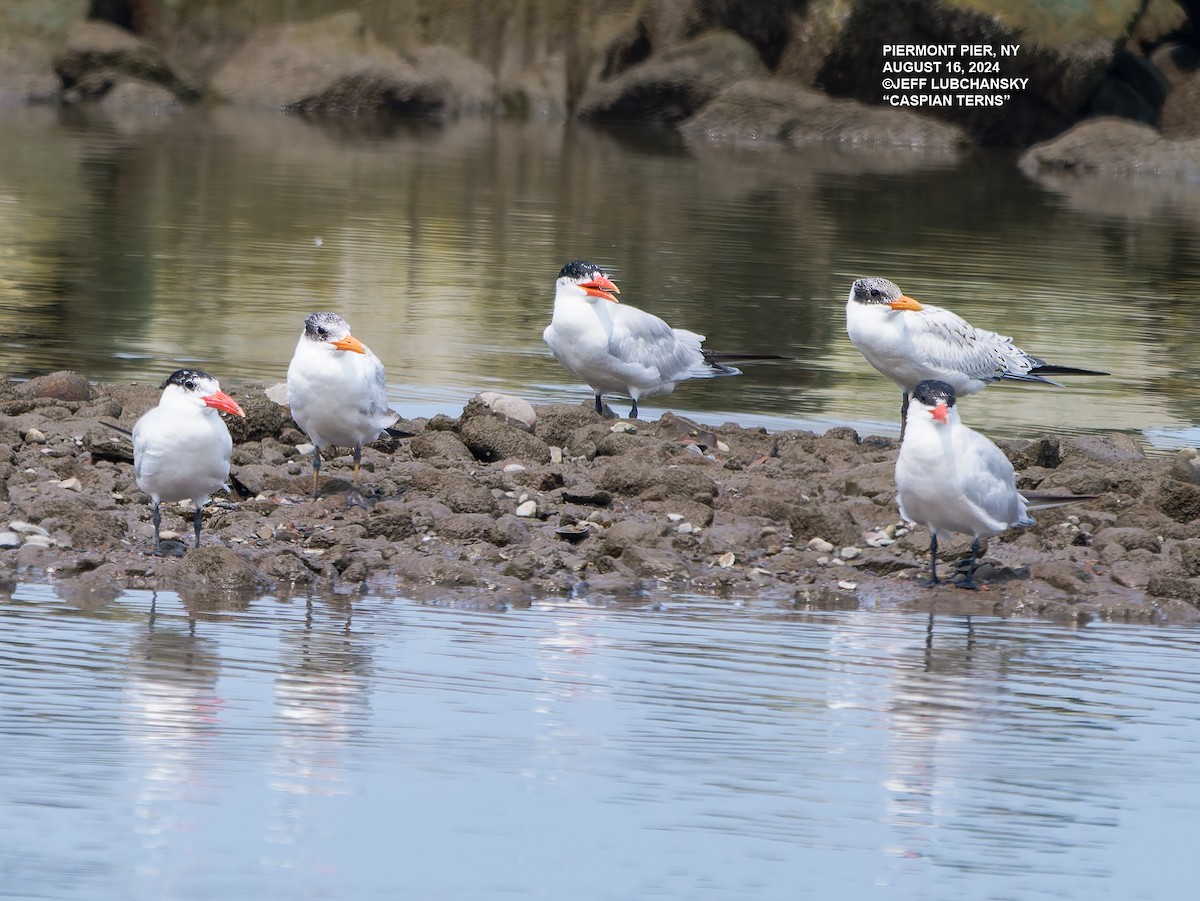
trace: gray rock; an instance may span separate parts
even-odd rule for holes
[[[470,400],[464,409],[463,419],[483,415],[490,415],[502,422],[531,433],[535,432],[537,421],[537,415],[532,405],[520,397],[493,392],[483,392]]]
[[[686,118],[715,97],[722,88],[744,78],[765,76],[767,71],[754,46],[731,31],[715,30],[707,32],[692,40],[666,50],[608,80],[593,83],[580,100],[577,115],[585,119],[600,121],[634,120],[673,123]]]
[[[1052,140],[1031,147],[1019,158],[1020,169],[1032,177],[1068,171],[1080,175],[1133,176],[1151,176],[1194,182],[1200,179],[1200,137],[1187,140],[1173,140],[1160,134],[1148,125],[1115,118],[1102,118],[1082,122]]]

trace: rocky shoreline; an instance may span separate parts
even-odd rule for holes
[[[1086,505],[1040,512],[1038,525],[992,539],[978,574],[982,590],[926,585],[928,533],[899,523],[891,478],[898,442],[837,427],[823,434],[702,425],[669,413],[653,423],[599,416],[588,404],[531,406],[519,398],[481,394],[461,414],[400,423],[415,437],[382,441],[364,450],[361,491],[351,490],[349,454],[326,462],[321,497],[313,499],[305,438],[260,385],[230,389],[248,415],[233,422],[235,495],[221,496],[205,510],[204,544],[192,550],[186,508],[164,507],[168,556],[151,556],[150,504],[134,483],[129,440],[106,423],[128,428],[159,398],[156,385],[93,384],[70,372],[20,382],[0,382],[0,473],[0,576],[9,591],[16,582],[48,582],[72,604],[103,603],[126,589],[149,588],[208,598],[362,593],[481,605],[527,604],[542,596],[571,596],[594,602],[652,602],[679,592],[767,600],[798,609],[893,607],[1085,621],[1194,622],[1200,618],[1200,455],[1190,448],[1172,456],[1147,456],[1131,437],[1052,437],[1001,444],[1017,468],[1019,487],[1102,495]],[[945,561],[967,552],[965,539],[944,550]]]

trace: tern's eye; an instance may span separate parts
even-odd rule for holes
[[[196,383],[193,379],[189,379],[184,382],[184,388],[189,391],[192,391],[196,390]]]
[[[879,289],[872,288],[870,291],[871,297],[878,297],[882,295]]]
[[[317,330],[318,337],[322,340],[327,340],[329,336],[328,330],[320,326]]]

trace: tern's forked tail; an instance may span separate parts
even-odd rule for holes
[[[1050,492],[1026,491],[1019,491],[1030,510],[1045,509],[1098,499],[1101,495],[1074,495],[1058,494]]]

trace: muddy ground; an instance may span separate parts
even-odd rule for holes
[[[701,425],[668,413],[654,423],[603,418],[585,404],[530,407],[518,399],[470,402],[460,416],[401,422],[415,437],[382,441],[364,451],[361,491],[352,491],[350,455],[325,459],[321,497],[311,499],[311,463],[291,417],[256,385],[232,390],[248,417],[229,421],[234,438],[233,473],[244,493],[219,496],[205,511],[202,547],[193,550],[188,505],[164,505],[165,556],[153,557],[149,499],[134,484],[130,440],[103,423],[128,427],[159,398],[156,385],[92,384],[72,373],[59,373],[22,383],[0,381],[0,590],[9,591],[16,582],[49,582],[72,603],[103,602],[126,588],[156,588],[193,596],[370,592],[460,603],[521,604],[548,595],[583,597],[600,602],[663,597],[664,591],[766,599],[797,608],[930,607],[946,612],[1038,616],[1075,622],[1097,619],[1187,623],[1200,619],[1200,459],[1195,450],[1148,458],[1132,438],[1043,438],[1002,444],[1018,470],[1018,486],[1102,495],[1087,504],[1038,512],[1038,525],[990,540],[976,591],[927,584],[928,532],[904,529],[896,511],[892,473],[898,442],[837,427],[823,434]],[[970,546],[965,539],[942,549],[944,577]]]

